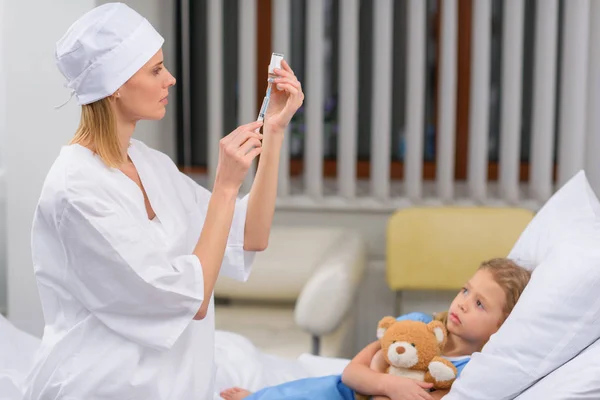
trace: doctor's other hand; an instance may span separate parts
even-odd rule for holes
[[[219,145],[219,155],[217,168],[215,178],[215,189],[217,186],[223,189],[232,190],[237,193],[253,161],[262,151],[262,134],[258,132],[263,123],[262,121],[256,121],[240,126],[232,132],[220,140]]]
[[[270,102],[265,117],[265,124],[269,127],[276,130],[282,130],[286,128],[296,112],[303,105],[304,95],[301,84],[298,80],[293,71],[284,59],[281,63],[282,69],[274,69],[273,73],[278,76],[273,79]]]

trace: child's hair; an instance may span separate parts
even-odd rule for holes
[[[492,274],[493,278],[504,291],[506,296],[504,311],[504,318],[507,318],[510,313],[515,306],[519,298],[529,281],[532,272],[520,266],[510,259],[504,258],[495,258],[484,262],[479,266],[478,270],[487,270]],[[447,323],[448,313],[445,312],[436,314],[435,319],[441,321],[445,324]]]

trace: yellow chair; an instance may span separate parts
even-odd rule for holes
[[[408,290],[459,290],[472,275],[482,261],[492,258],[507,256],[519,236],[533,217],[534,213],[526,209],[503,207],[424,207],[404,209],[396,212],[388,220],[387,235],[386,278],[389,288],[396,292],[396,300],[395,309],[398,314],[401,291]]]

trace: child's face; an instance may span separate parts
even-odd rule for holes
[[[464,340],[482,347],[489,339],[491,335],[497,331],[504,319],[504,310],[506,299],[504,290],[498,285],[489,271],[482,269],[477,271],[465,286],[458,294],[450,306],[447,327],[449,332],[456,335]]]

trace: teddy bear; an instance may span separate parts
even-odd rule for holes
[[[393,317],[385,317],[378,324],[377,336],[381,344],[383,356],[388,365],[386,373],[431,383],[434,389],[449,389],[456,378],[457,374],[456,368],[450,361],[440,356],[447,340],[447,332],[443,323],[439,321],[433,321],[427,324],[423,322],[410,320],[398,321]],[[368,399],[369,397],[357,394],[356,399]]]

